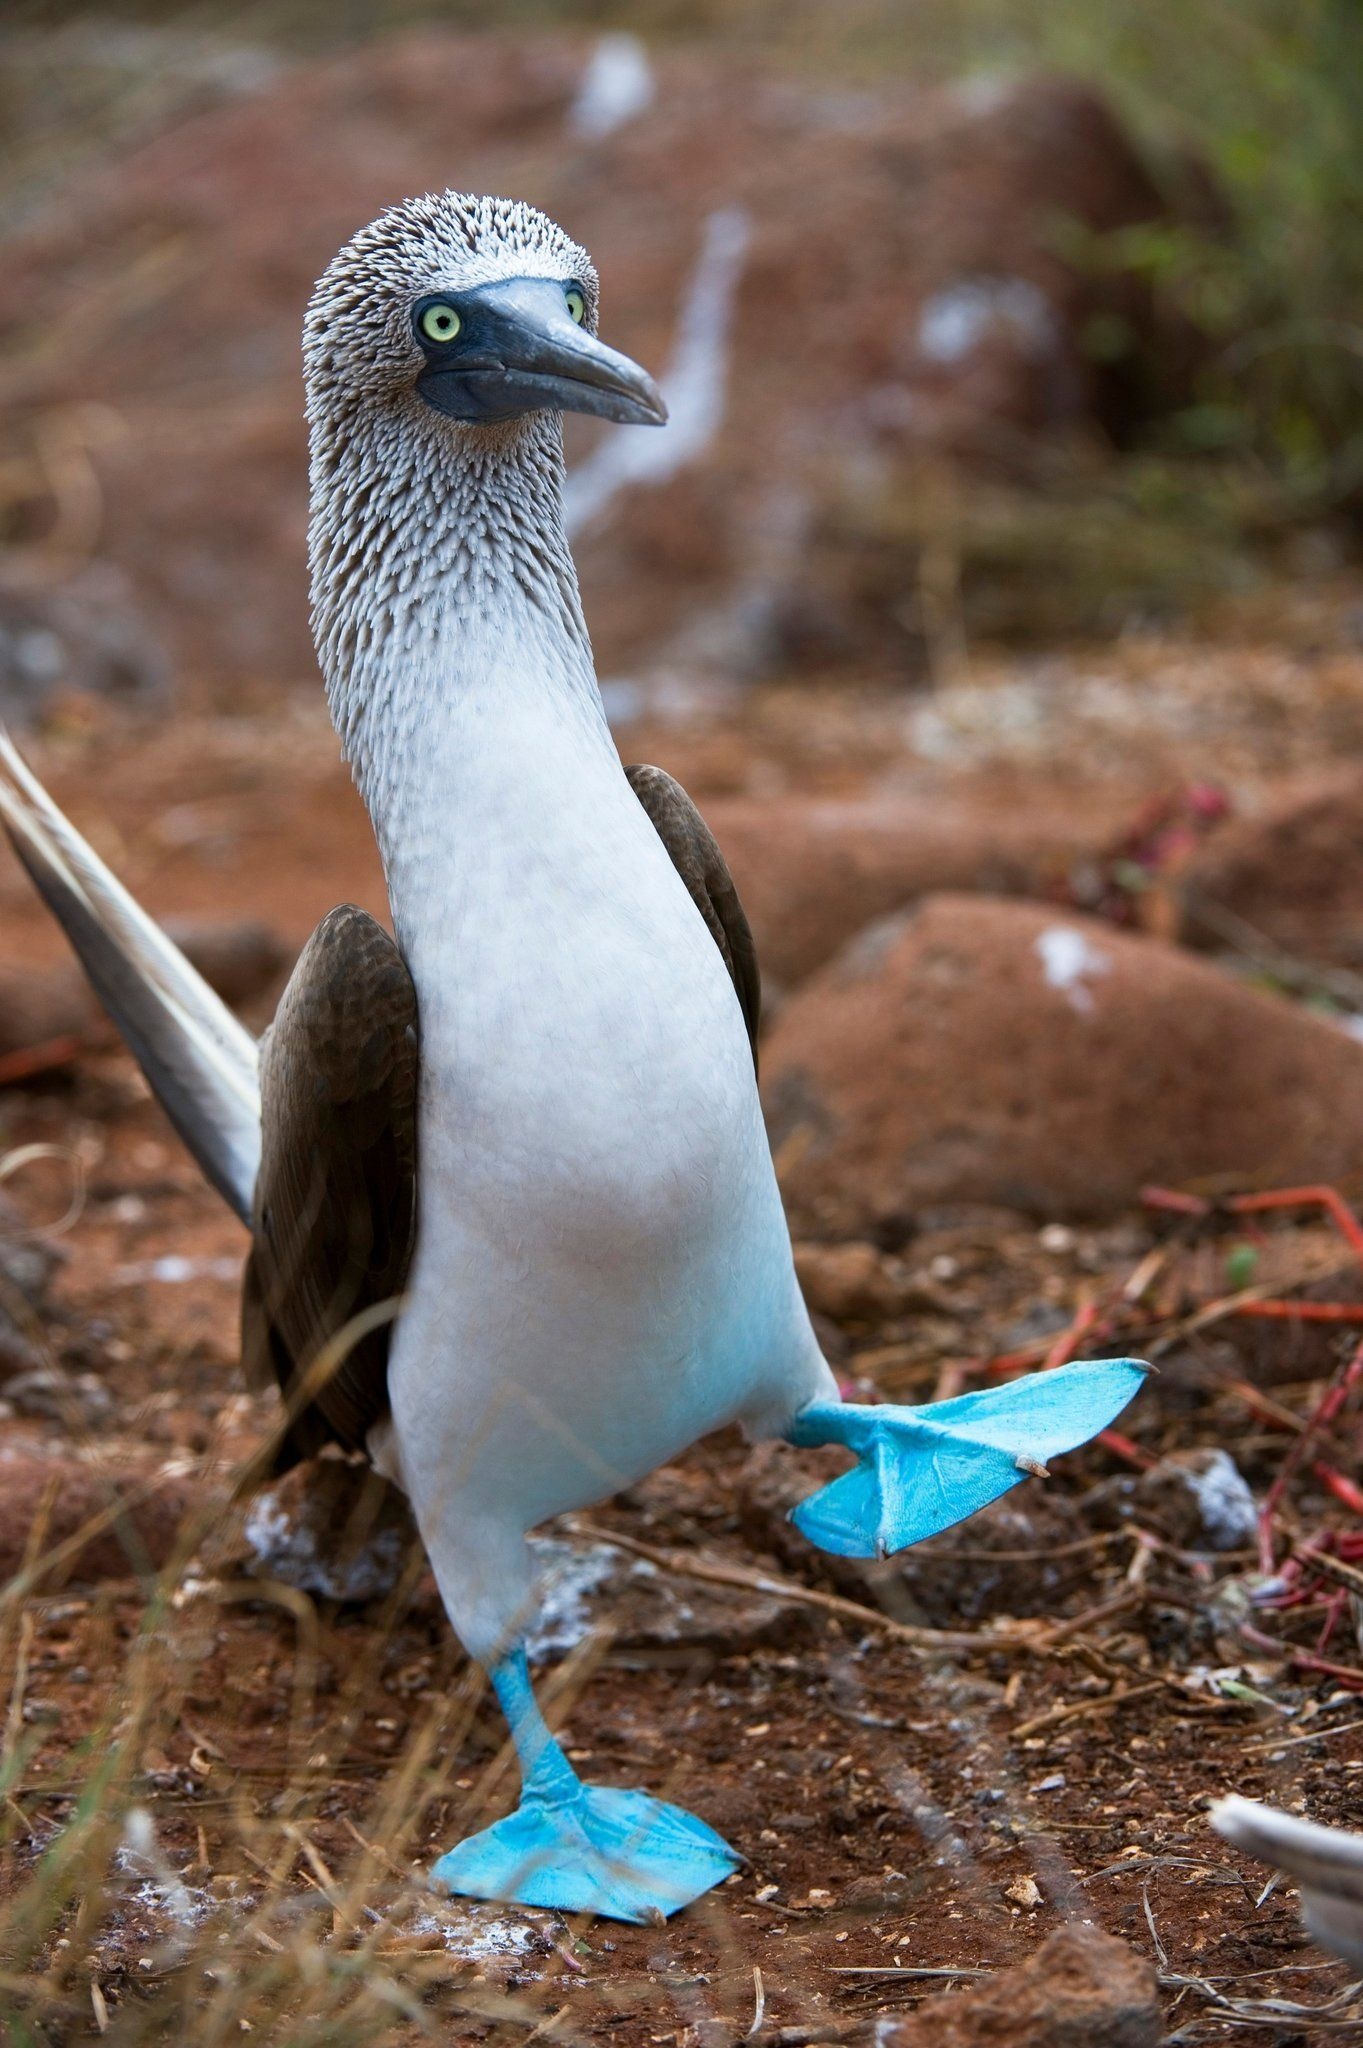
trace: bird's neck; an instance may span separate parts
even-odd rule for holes
[[[454,847],[472,796],[518,771],[517,744],[614,758],[563,521],[561,432],[558,418],[542,415],[502,428],[453,433],[437,419],[331,421],[313,424],[311,554],[314,632],[334,723],[376,830],[400,923],[411,878]]]

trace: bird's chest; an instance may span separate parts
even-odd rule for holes
[[[617,1258],[633,1244],[641,1258],[654,1257],[658,1240],[723,1229],[763,1154],[751,1059],[739,1008],[722,959],[645,815],[612,762],[609,774],[550,780],[532,768],[486,812],[462,819],[457,852],[430,879],[430,901],[403,939],[421,1003],[424,1161],[447,1169],[425,1185],[452,1187],[465,1218],[476,1212],[490,1230],[571,1251],[608,1239]]]

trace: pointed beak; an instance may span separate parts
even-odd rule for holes
[[[635,362],[605,345],[571,319],[562,285],[548,279],[512,279],[465,292],[452,299],[461,323],[457,340],[442,348],[425,347],[428,359],[415,385],[424,402],[447,417],[468,422],[500,421],[533,411],[575,411],[629,424],[664,424],[667,410],[653,379]]]

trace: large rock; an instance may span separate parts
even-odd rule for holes
[[[277,1483],[253,1497],[242,1528],[250,1572],[280,1581],[308,1593],[343,1602],[364,1602],[389,1596],[399,1582],[419,1539],[405,1496],[366,1464],[339,1457],[321,1457],[289,1469]]]
[[[76,178],[26,233],[9,239],[0,268],[0,322],[16,469],[90,475],[81,550],[118,567],[182,667],[255,677],[313,670],[306,623],[304,442],[299,380],[300,315],[314,279],[340,243],[385,204],[449,184],[533,199],[589,244],[602,270],[609,338],[656,368],[666,361],[710,222],[739,207],[750,223],[734,306],[728,403],[718,435],[703,428],[726,353],[720,335],[701,337],[707,387],[682,407],[699,423],[693,460],[661,487],[624,493],[630,516],[583,540],[589,608],[604,663],[628,663],[741,597],[788,639],[814,590],[801,513],[833,475],[847,484],[940,442],[989,450],[1074,427],[1123,434],[1153,379],[1176,356],[1135,273],[1066,255],[1054,227],[1062,216],[1080,238],[1167,217],[1167,203],[1103,101],[1063,79],[946,90],[899,82],[854,96],[695,53],[659,56],[647,117],[583,125],[579,96],[593,51],[581,39],[474,36],[429,30],[385,38],[331,61],[292,69]],[[1099,323],[1130,340],[1124,360],[1100,359],[1087,344]],[[32,536],[48,539],[56,512],[36,502]],[[900,565],[898,599],[916,579]]]
[[[966,1989],[930,1999],[909,2016],[879,2015],[864,2037],[877,2048],[1157,2048],[1163,2034],[1154,1967],[1116,1938],[1089,1924],[1073,1923],[1053,1933],[1025,1963]]]
[[[951,890],[1008,895],[1045,895],[1060,886],[1075,860],[1103,845],[1111,830],[1111,814],[1042,804],[1026,808],[983,799],[905,794],[856,798],[721,798],[705,804],[706,817],[724,852],[754,931],[764,978],[781,987],[792,986],[826,963],[863,926],[926,895]]]
[[[1363,1047],[1336,1026],[1283,999],[1268,996],[1169,946],[1036,905],[940,895],[913,912],[870,928],[786,1004],[764,1051],[764,1083],[773,1140],[793,1217],[810,1234],[867,1234],[934,1204],[983,1201],[1042,1214],[1098,1215],[1124,1209],[1147,1181],[1280,1183],[1348,1178],[1363,1160]]]
[[[194,1481],[178,1474],[158,1475],[145,1465],[107,1469],[65,1453],[49,1453],[32,1444],[16,1443],[0,1447],[0,1584],[31,1563],[45,1586],[126,1578],[162,1568],[194,1525],[190,1518],[198,1513],[207,1527],[208,1504]]]
[[[69,1037],[83,1038],[98,1027],[104,1013],[78,963],[65,953],[49,966],[10,961],[0,964],[0,1057]],[[167,918],[163,927],[212,987],[231,1006],[243,1006],[278,986],[293,958],[292,950],[271,928],[255,918],[238,920]]]
[[[1225,824],[1183,867],[1178,882],[1187,937],[1196,943],[1253,947],[1259,940],[1303,962],[1338,967],[1363,975],[1363,773],[1353,767],[1283,788],[1261,808]]]

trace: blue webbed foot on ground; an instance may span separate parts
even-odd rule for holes
[[[742,1859],[704,1821],[641,1792],[583,1785],[564,1805],[529,1796],[513,1814],[464,1842],[441,1858],[430,1873],[433,1883],[458,1894],[572,1912],[591,1912],[625,1922],[646,1923],[670,1916],[740,1868]]]
[[[1132,1359],[1075,1363],[918,1408],[816,1402],[801,1411],[788,1435],[798,1445],[840,1443],[856,1453],[858,1465],[794,1509],[792,1519],[811,1542],[834,1554],[867,1558],[895,1553],[966,1518],[1032,1474],[1043,1474],[1048,1459],[1081,1445],[1110,1424],[1138,1391],[1148,1368]]]
[[[508,1720],[523,1773],[523,1796],[517,1811],[456,1846],[433,1866],[431,1882],[450,1893],[570,1912],[591,1912],[625,1922],[648,1923],[665,1919],[732,1874],[744,1861],[705,1821],[640,1791],[584,1785],[544,1722],[535,1702],[524,1651],[516,1650],[491,1671],[492,1684]]]

